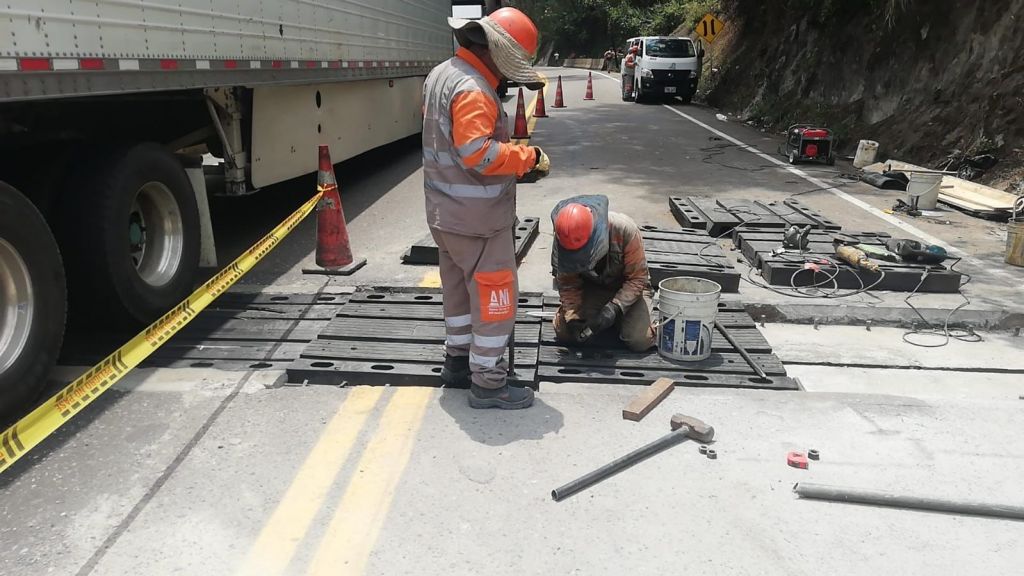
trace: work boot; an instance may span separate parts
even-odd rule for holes
[[[506,410],[524,409],[532,405],[534,398],[534,393],[532,389],[528,388],[513,387],[507,384],[501,388],[495,389],[484,388],[472,383],[469,395],[469,405],[474,409],[495,408]]]
[[[456,356],[446,355],[444,365],[441,372],[441,379],[445,386],[452,387],[466,387],[470,382],[470,369],[468,356]]]

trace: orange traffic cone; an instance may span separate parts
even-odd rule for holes
[[[563,98],[562,81],[561,77],[559,74],[557,83],[556,92],[553,108],[566,108]]]
[[[546,83],[539,91],[534,113],[534,118],[545,118],[549,116],[546,113],[544,95],[546,87]]]
[[[520,86],[518,93],[517,107],[513,133],[511,137],[513,139],[527,139],[530,137],[525,116],[525,109],[523,88]]]
[[[586,88],[586,92],[583,100],[594,100],[593,92],[592,77],[592,72],[588,74],[588,80]]]
[[[320,144],[317,190],[321,195],[316,208],[317,223],[316,228],[317,239],[315,259],[318,269],[302,269],[305,274],[350,275],[367,263],[365,258],[354,259],[351,249],[344,215],[328,146]]]

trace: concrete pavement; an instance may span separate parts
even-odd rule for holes
[[[902,343],[901,329],[767,324],[764,333],[808,391],[787,393],[679,388],[640,424],[621,420],[621,409],[639,389],[627,386],[544,384],[533,409],[514,413],[468,410],[463,391],[423,388],[289,387],[277,371],[228,372],[205,369],[136,370],[63,429],[0,477],[0,574],[599,574],[688,572],[726,574],[903,574],[1015,573],[1023,560],[1024,523],[795,500],[789,489],[795,481],[808,481],[1019,504],[1023,460],[1020,340],[1007,333],[985,334],[989,341],[925,351]],[[568,106],[537,122],[532,144],[543,146],[554,163],[551,177],[519,189],[519,214],[541,216],[542,231],[519,271],[522,290],[550,289],[550,209],[559,199],[581,193],[601,193],[639,222],[674,226],[665,198],[672,193],[779,199],[814,186],[743,149],[711,139],[714,134],[660,106],[622,103],[614,81],[595,75],[595,102],[583,102],[584,71],[544,70],[550,79],[561,72]],[[397,257],[425,232],[417,143],[405,141],[338,166],[354,250],[371,261],[358,275],[332,284],[430,284],[436,268],[403,266]],[[549,490],[666,432],[668,419],[675,410],[701,417],[717,428],[719,460],[702,459],[692,444],[683,444],[561,504],[550,501]],[[219,201],[214,220],[230,232],[221,246],[224,257],[241,250],[313,192],[302,179],[249,198]],[[312,260],[312,221],[307,221],[248,277],[244,290],[314,293],[325,281],[298,272]],[[988,224],[950,213],[951,225],[914,221],[914,226],[966,247],[995,266],[997,244]],[[979,270],[970,292],[977,311],[999,313],[1021,304],[1011,280]],[[801,198],[849,227],[893,231],[899,229],[827,192],[809,192]],[[785,466],[787,450],[821,449],[823,459],[804,472]],[[768,151],[776,140],[733,122],[717,128]],[[893,198],[855,186],[857,197],[878,207]],[[847,308],[896,308],[903,296],[888,302],[865,299]],[[679,106],[702,123],[716,123],[713,111]],[[743,300],[768,303],[772,297],[744,284]],[[74,368],[54,376],[70,380]],[[929,300],[940,311],[946,300]]]

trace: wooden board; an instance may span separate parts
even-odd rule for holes
[[[944,175],[940,185],[939,200],[958,207],[963,206],[972,211],[1004,212],[1011,211],[1015,200],[1016,196],[1010,193],[950,175]],[[864,167],[865,171],[880,173],[891,170],[900,171],[925,171],[934,172],[934,170],[895,160],[884,161]]]
[[[622,414],[624,419],[638,422],[642,419],[672,392],[675,387],[674,380],[667,378],[659,378],[652,383],[633,399],[623,410]]]

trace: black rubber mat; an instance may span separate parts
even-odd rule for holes
[[[442,295],[439,289],[385,287],[380,289],[363,288],[356,291],[323,328],[316,339],[310,342],[288,369],[288,382],[336,385],[403,385],[442,386],[440,374],[445,354],[445,330]],[[542,310],[543,300],[540,294],[520,294],[515,331],[515,377],[511,379],[513,384],[536,387],[535,376],[542,318],[536,314]]]
[[[799,389],[797,382],[786,376],[785,368],[740,302],[729,300],[719,302],[718,320],[730,334],[755,360],[769,377],[761,379],[717,328],[712,339],[712,356],[702,362],[678,362],[664,358],[654,349],[641,353],[628,351],[620,342],[615,342],[614,334],[603,334],[598,346],[584,345],[567,346],[556,341],[553,327],[546,323],[541,329],[541,342],[537,375],[538,381],[626,384],[648,384],[655,379],[663,377],[672,379],[681,386],[756,388],[787,390]],[[559,307],[558,297],[544,297],[545,311],[553,312]],[[658,314],[656,309],[651,315],[656,318]]]
[[[402,262],[406,264],[429,265],[435,265],[439,264],[438,248],[432,236],[428,232],[426,236],[411,246],[401,257]],[[521,262],[539,233],[539,219],[535,217],[527,217],[517,220],[515,228],[515,251],[517,262]]]
[[[698,277],[714,281],[721,285],[723,292],[734,293],[738,291],[740,278],[739,274],[719,244],[705,232],[685,229],[668,229],[645,225],[640,227],[652,285],[656,288],[660,282],[667,278],[682,276]]]
[[[873,290],[884,291],[942,293],[954,293],[959,291],[963,275],[942,265],[929,265],[910,263],[897,263],[873,259],[885,274],[861,270],[837,259],[831,234],[823,232],[812,232],[806,251],[789,250],[781,251],[783,231],[766,229],[748,230],[739,227],[734,233],[734,241],[753,268],[760,270],[763,281],[770,285],[788,287],[819,286],[824,289],[856,290],[869,287]],[[889,237],[887,233],[843,232],[843,236],[852,236],[864,244],[882,246]],[[808,270],[807,262],[815,263],[819,271]]]
[[[706,231],[711,237],[718,237],[741,225],[756,225],[763,228],[787,228],[792,225],[807,226],[822,230],[839,230],[841,227],[797,199],[791,198],[781,202],[773,201],[755,201],[726,198],[719,199],[693,196],[685,197],[675,196],[669,198],[670,210],[682,226]]]

